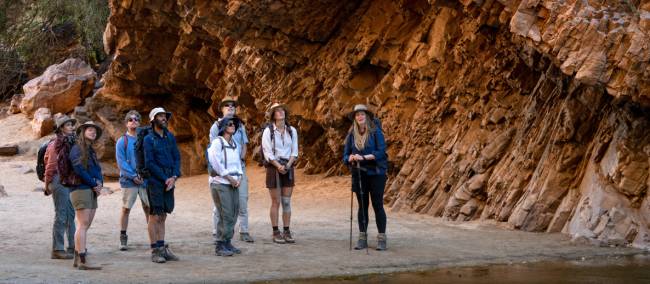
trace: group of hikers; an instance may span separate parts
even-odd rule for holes
[[[120,220],[120,250],[128,250],[128,221],[131,210],[139,196],[146,219],[153,263],[179,260],[165,241],[166,218],[174,209],[174,193],[177,181],[181,175],[180,156],[175,137],[166,127],[173,114],[158,106],[149,112],[150,126],[141,126],[142,116],[135,110],[128,111],[123,119],[127,130],[116,142],[115,153],[120,173],[119,183],[122,190],[122,206]],[[86,247],[87,234],[98,206],[97,197],[102,194],[104,179],[94,146],[104,131],[91,121],[78,125],[75,119],[64,115],[56,120],[55,137],[43,149],[43,174],[39,173],[45,183],[45,194],[53,196],[55,211],[51,259],[74,259],[72,266],[82,270],[97,270],[102,268],[89,260]],[[213,234],[216,256],[229,256],[242,253],[233,243],[236,223],[239,222],[239,240],[251,243],[255,242],[248,228],[248,183],[246,164],[248,138],[245,124],[237,115],[237,100],[227,96],[219,104],[220,113],[209,132],[209,142],[206,152],[208,162],[209,186],[213,204]],[[356,105],[348,115],[352,123],[345,141],[343,163],[351,168],[352,188],[359,206],[357,215],[359,236],[355,250],[368,249],[368,206],[373,205],[378,233],[376,250],[387,250],[386,227],[386,216],[383,206],[383,197],[386,180],[387,161],[385,141],[380,122],[365,105]],[[291,217],[291,198],[295,181],[294,167],[299,155],[297,130],[289,124],[289,112],[285,105],[274,103],[266,113],[267,123],[263,128],[260,153],[266,170],[266,183],[271,201],[270,216],[273,243],[296,243],[290,227]],[[279,210],[282,206],[282,232],[279,228]],[[68,247],[64,247],[64,235],[67,235]]]

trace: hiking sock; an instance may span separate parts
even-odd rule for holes
[[[284,232],[290,231],[289,230],[289,226],[285,226],[284,228],[283,226]]]
[[[121,230],[120,233],[122,235],[126,235],[126,230]]]
[[[273,227],[273,232],[279,231],[278,230],[278,226],[273,226],[272,229]]]
[[[158,240],[156,243],[156,247],[164,247],[164,240]]]

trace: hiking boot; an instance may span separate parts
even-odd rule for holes
[[[360,232],[358,242],[357,240],[357,244],[354,249],[356,250],[360,250],[365,249],[368,247],[367,237],[367,233],[363,232]]]
[[[215,249],[215,254],[218,256],[232,256],[234,253],[230,250],[225,247],[225,243],[221,241],[218,241],[216,246]]]
[[[212,234],[213,238],[213,244],[216,245],[217,245],[218,241],[217,234],[214,233]]]
[[[252,243],[255,241],[249,233],[240,233],[240,240],[245,242]]]
[[[152,248],[151,258],[152,262],[157,263],[165,263],[166,261],[165,257],[163,256],[164,250],[164,248],[154,248],[153,250]]]
[[[387,238],[385,233],[380,233],[377,238],[378,240],[376,250],[381,251],[385,251],[387,248]]]
[[[284,244],[286,242],[283,235],[280,231],[274,231],[273,234],[272,239],[273,237],[273,242],[281,244]]]
[[[235,254],[241,254],[241,250],[237,248],[232,245],[231,240],[228,240],[224,242],[224,244],[225,248],[231,251]]]
[[[66,251],[62,250],[53,250],[51,254],[51,259],[73,259],[73,256],[67,253]]]
[[[84,252],[84,254],[79,254],[78,269],[81,270],[101,270],[102,268],[103,267],[92,264],[89,262],[87,257]]]
[[[287,230],[286,229],[283,233],[283,237],[286,243],[295,243],[295,240],[292,235],[291,231]]]
[[[79,254],[75,251],[73,252],[74,256],[73,267],[76,268],[78,267],[79,258]]]
[[[162,250],[163,257],[167,260],[165,261],[178,261],[180,260],[170,249],[168,244],[165,244],[163,249]]]
[[[119,247],[120,251],[125,251],[129,248],[127,246],[128,236],[125,234],[121,234],[120,237],[120,245]]]
[[[75,248],[74,247],[70,247],[66,249],[67,254],[68,254],[72,256],[74,256],[75,252]]]

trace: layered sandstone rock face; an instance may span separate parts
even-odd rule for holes
[[[423,0],[321,1],[116,1],[111,1],[112,14],[105,32],[105,48],[114,60],[104,79],[105,86],[86,105],[107,127],[112,138],[121,136],[121,115],[131,108],[146,111],[159,104],[176,113],[170,126],[180,139],[185,173],[204,173],[203,151],[218,102],[225,95],[238,96],[252,141],[256,141],[267,105],[278,100],[290,107],[293,124],[299,128],[302,154],[300,164],[308,173],[325,172],[336,174],[346,172],[340,162],[343,139],[350,124],[344,116],[356,103],[367,103],[377,112],[387,137],[390,172],[385,201],[390,208],[443,217],[449,220],[493,219],[527,231],[567,232],[578,238],[609,244],[631,244],[646,248],[650,242],[650,199],[647,194],[650,153],[650,75],[649,62],[650,2],[576,1],[427,1]]]

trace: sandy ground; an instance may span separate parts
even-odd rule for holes
[[[212,203],[208,188],[206,175],[179,179],[175,212],[168,218],[166,239],[182,261],[157,264],[151,262],[144,218],[139,203],[133,209],[129,230],[131,250],[124,252],[118,250],[121,197],[118,183],[106,183],[117,193],[100,197],[98,211],[88,237],[90,257],[103,266],[103,270],[94,272],[79,271],[72,268],[72,260],[50,260],[51,232],[54,212],[52,199],[33,189],[41,185],[34,173],[23,173],[26,167],[35,167],[34,156],[24,155],[0,160],[0,181],[9,196],[0,199],[0,283],[46,283],[127,282],[131,283],[158,282],[176,283],[185,282],[232,282],[378,273],[495,263],[503,264],[560,259],[589,259],[641,253],[639,250],[624,248],[605,248],[571,244],[566,236],[558,234],[529,233],[504,229],[492,224],[476,222],[448,223],[429,216],[388,212],[389,251],[349,251],[350,177],[325,178],[319,175],[304,175],[299,170],[292,203],[293,213],[292,228],[298,243],[291,245],[272,244],[268,209],[270,202],[267,190],[263,188],[263,170],[255,165],[249,167],[250,189],[250,231],[257,241],[252,244],[235,242],[243,251],[242,255],[227,258],[214,256],[211,233],[212,228],[211,215]],[[376,228],[371,218],[370,237],[372,248],[376,243]],[[0,145],[10,139],[21,141],[10,133],[0,137]],[[0,120],[0,129],[6,130],[9,118]]]

